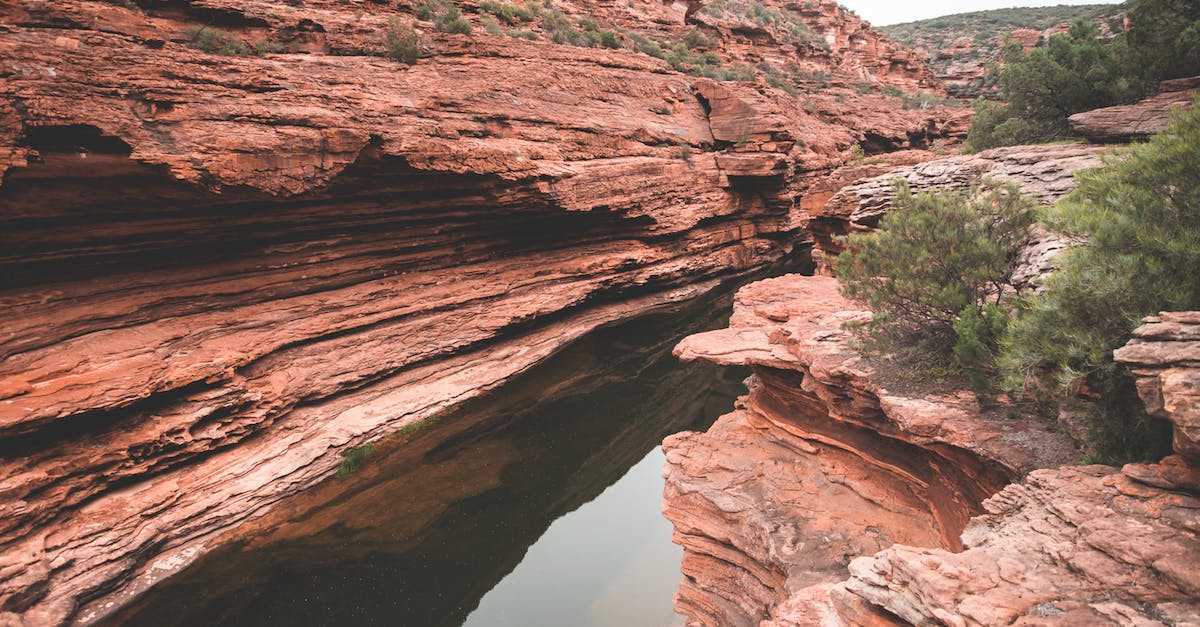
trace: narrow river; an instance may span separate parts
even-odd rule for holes
[[[474,400],[420,431],[382,441],[362,468],[288,499],[265,516],[242,526],[217,549],[106,622],[113,625],[195,626],[228,625],[393,625],[418,627],[663,626],[680,624],[670,600],[680,580],[681,550],[671,543],[671,527],[661,515],[661,438],[676,431],[706,429],[717,416],[730,410],[748,371],[677,362],[670,351],[688,333],[725,326],[732,301],[727,293],[679,309],[595,332],[496,392]]]

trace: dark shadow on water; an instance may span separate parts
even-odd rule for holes
[[[717,416],[730,410],[747,371],[678,362],[669,351],[685,334],[726,325],[731,301],[727,294],[690,304],[676,312],[657,315],[593,333],[529,373],[493,393],[470,402],[398,444],[383,442],[361,470],[290,498],[264,518],[244,525],[233,539],[105,622],[112,625],[194,626],[233,625],[405,625],[417,627],[457,627],[519,562],[555,520],[593,500],[649,454],[666,435],[683,430],[707,428]],[[600,498],[596,507],[621,507],[620,499]],[[638,472],[639,480],[661,481],[656,473]],[[510,599],[508,603],[538,604],[539,599]],[[476,614],[472,624],[498,624]]]

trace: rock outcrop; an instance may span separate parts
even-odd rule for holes
[[[1200,499],[1194,495],[1152,487],[1108,466],[1067,467],[1033,472],[1023,483],[1011,485],[984,503],[985,514],[973,520],[963,533],[964,552],[899,546],[851,562],[848,590],[868,603],[884,609],[911,624],[976,626],[1006,624],[1041,625],[1192,625],[1200,618],[1200,580],[1194,566],[1200,555]]]
[[[529,33],[487,32],[482,5],[462,4],[472,35],[442,33],[404,7],[330,0],[180,1],[18,0],[0,6],[0,304],[0,622],[42,624],[94,621],[208,550],[218,535],[329,475],[346,451],[500,384],[597,326],[644,314],[776,262],[806,258],[806,212],[796,201],[856,143],[877,152],[956,141],[965,111],[903,109],[898,97],[855,90],[858,81],[937,93],[913,59],[828,1],[800,10],[766,3],[826,42],[798,45],[803,31],[778,24],[749,30],[690,21],[683,5],[558,3]],[[641,40],[675,45],[699,27],[726,69],[754,61],[745,81],[721,82],[677,72]],[[819,93],[798,74],[787,90],[772,85],[758,57],[822,68],[828,83]],[[589,29],[585,17],[618,34],[623,50],[558,45],[563,27]],[[390,29],[415,28],[422,57],[410,67],[384,57]]]
[[[1059,466],[1076,456],[1066,438],[1032,417],[989,415],[965,397],[951,393],[918,399],[891,392],[879,382],[895,377],[881,365],[850,350],[843,325],[865,317],[839,298],[835,279],[791,276],[755,283],[740,290],[729,329],[689,337],[675,349],[682,358],[751,365],[755,374],[738,410],[722,418],[707,434],[683,433],[665,440],[668,461],[664,511],[676,525],[676,540],[685,547],[684,577],[675,606],[696,625],[920,625],[1192,625],[1200,621],[1200,578],[1193,566],[1200,557],[1200,412],[1200,312],[1166,313],[1150,319],[1115,356],[1139,375],[1139,390],[1152,413],[1175,424],[1176,454],[1156,464],[1130,464],[1120,470],[1106,466]],[[906,537],[913,538],[871,554],[871,548]]]
[[[1200,466],[1200,312],[1165,312],[1156,317],[1147,318],[1135,332],[1132,340],[1113,354],[1116,360],[1129,366],[1137,376],[1138,391],[1149,413],[1154,417],[1169,421],[1173,427],[1173,448],[1175,453],[1185,458],[1192,466]],[[1192,482],[1189,487],[1194,492],[1200,493],[1200,483]]]
[[[1016,477],[1075,458],[1072,443],[1043,420],[1005,408],[984,412],[969,393],[953,393],[920,397],[904,395],[905,380],[888,371],[888,364],[870,361],[851,348],[851,333],[843,326],[870,316],[839,296],[836,279],[793,275],[754,283],[739,290],[729,328],[688,337],[675,350],[680,357],[751,366],[754,374],[739,410],[720,419],[707,433],[684,433],[668,438],[664,513],[676,526],[676,539],[685,549],[683,581],[675,605],[695,625],[756,625],[767,618],[782,624],[815,624],[814,615],[838,615],[836,596],[850,560],[896,542],[961,550],[960,535],[971,516],[982,512],[979,503]],[[869,616],[873,610],[847,603],[843,612]]]
[[[822,208],[812,208],[810,229],[815,243],[814,255],[822,269],[843,250],[842,237],[849,234],[872,231],[893,205],[896,179],[905,180],[914,193],[937,190],[964,190],[988,180],[1015,184],[1023,194],[1040,204],[1049,205],[1073,190],[1076,184],[1074,174],[1081,170],[1099,166],[1106,148],[1081,144],[1060,144],[1048,146],[1018,146],[992,149],[972,155],[958,155],[926,161],[903,167],[886,167],[881,174],[847,185],[832,195]],[[1047,258],[1068,243],[1065,239],[1039,230],[1029,245],[1030,268],[1044,268]]]
[[[1093,142],[1127,142],[1138,139],[1143,139],[1164,129],[1170,121],[1172,111],[1179,108],[1191,106],[1200,93],[1200,77],[1162,81],[1157,95],[1133,104],[1108,107],[1074,114],[1068,120],[1073,131]]]
[[[1138,376],[1138,389],[1151,414],[1171,421],[1175,430],[1175,454],[1156,464],[1128,464],[1120,471],[1103,465],[1039,470],[984,502],[986,514],[972,520],[963,533],[963,553],[898,546],[851,563],[847,591],[916,625],[1077,624],[1100,625],[1200,625],[1200,575],[1194,566],[1200,558],[1200,446],[1200,312],[1178,312],[1147,319],[1127,345],[1114,353],[1117,360],[1129,365]]]

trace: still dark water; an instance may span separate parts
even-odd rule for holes
[[[729,317],[729,294],[591,334],[542,365],[495,392],[472,401],[401,442],[380,443],[375,456],[356,474],[328,481],[285,502],[264,519],[250,523],[232,540],[106,622],[113,625],[195,626],[334,625],[394,625],[420,627],[665,626],[678,623],[670,600],[680,580],[680,549],[670,542],[671,526],[661,517],[661,438],[681,430],[706,429],[717,416],[730,410],[748,371],[677,362],[669,350],[686,334],[723,326]]]

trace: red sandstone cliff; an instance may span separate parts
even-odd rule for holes
[[[1200,470],[1197,392],[1200,388],[1200,312],[1166,313],[1150,320],[1116,356],[1139,374],[1139,390],[1151,412],[1174,423],[1176,455],[1152,465],[1061,467],[1077,458],[1071,441],[1045,421],[1006,409],[983,411],[969,394],[905,395],[903,379],[850,348],[844,324],[867,315],[842,299],[833,278],[790,276],[753,283],[739,291],[729,328],[689,337],[675,349],[680,358],[752,365],[754,372],[748,396],[706,433],[684,433],[668,438],[664,512],[676,525],[675,539],[685,548],[683,581],[675,605],[695,625],[925,625],[1191,625],[1200,614],[1200,580],[1193,566],[1200,555]]]
[[[979,407],[971,394],[912,381],[885,358],[860,355],[846,327],[871,316],[840,296],[835,278],[787,276],[751,284],[739,291],[728,329],[688,337],[675,348],[681,358],[752,366],[748,394],[707,433],[684,433],[668,438],[664,513],[676,524],[675,540],[685,548],[684,578],[674,602],[690,625],[760,625],[764,627],[875,625],[1191,625],[1200,619],[1200,579],[1192,566],[1200,556],[1200,422],[1197,418],[1200,313],[1179,311],[1151,318],[1115,356],[1139,375],[1138,389],[1151,414],[1175,424],[1175,454],[1154,465],[1070,466],[1078,457],[1071,440],[1046,419],[1022,415],[1016,406]],[[840,235],[871,230],[892,207],[894,179],[903,178],[915,189],[962,188],[991,179],[1011,182],[1043,205],[1074,189],[1074,172],[1101,164],[1103,146],[1063,145],[1014,147],[905,165],[902,153],[881,162],[844,165],[832,173],[810,223],[818,263],[841,251]],[[1039,231],[1023,250],[1024,278],[1030,284],[1053,265],[1053,255],[1069,242]],[[1151,99],[1125,111],[1099,112],[1096,121],[1162,117],[1165,99]]]
[[[595,327],[695,295],[723,280],[807,251],[805,195],[856,143],[873,153],[954,140],[965,118],[961,110],[908,110],[878,87],[931,90],[929,76],[908,54],[829,1],[797,7],[765,3],[780,19],[750,26],[745,14],[715,16],[681,4],[560,2],[554,10],[571,24],[586,16],[619,34],[622,50],[556,45],[544,25],[528,24],[537,40],[488,33],[475,3],[462,4],[472,35],[440,34],[407,3],[168,1],[20,0],[0,5],[0,531],[0,624],[39,624],[94,621],[197,557],[221,533],[329,475],[345,451],[500,384]],[[744,63],[754,81],[721,82],[674,72],[666,61],[631,49],[639,37],[678,43],[698,27],[726,69]],[[383,57],[385,34],[392,20],[417,28],[423,57],[410,67]],[[237,44],[264,54],[233,58],[188,47],[197,28],[219,29]]]
[[[675,605],[695,625],[757,625],[761,620],[786,618],[797,624],[826,624],[817,619],[843,601],[831,597],[852,559],[899,544],[960,550],[959,536],[981,500],[1028,471],[1065,462],[1075,455],[1071,441],[1044,421],[1002,409],[983,412],[969,392],[913,396],[902,378],[886,383],[888,366],[865,358],[851,347],[852,334],[843,325],[870,316],[839,295],[836,278],[789,276],[757,282],[739,290],[729,328],[688,337],[675,349],[679,357],[753,366],[754,378],[739,410],[720,419],[707,433],[682,433],[664,441],[668,464],[663,513],[676,524],[675,539],[685,548],[683,581]],[[845,624],[858,624],[870,609],[843,609]],[[791,597],[803,589],[804,599]]]

